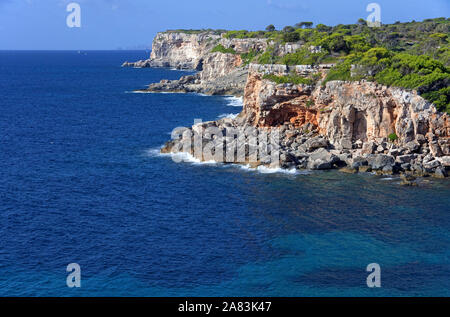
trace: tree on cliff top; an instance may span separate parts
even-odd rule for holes
[[[318,24],[316,27],[317,31],[322,32],[328,32],[333,28],[328,26],[327,26],[324,24]]]
[[[295,31],[295,29],[291,26],[287,26],[283,28],[283,32],[286,33],[290,33]]]
[[[266,30],[268,32],[274,32],[276,29],[274,25],[272,24],[268,26],[267,25]]]
[[[308,29],[312,27],[314,23],[312,22],[300,22],[295,25],[298,28],[306,28]]]
[[[361,18],[357,21],[357,23],[358,25],[367,26],[367,21],[365,19]]]

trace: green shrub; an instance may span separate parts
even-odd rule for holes
[[[439,110],[444,111],[448,111],[450,98],[449,94],[450,74],[450,70],[442,63],[427,56],[417,56],[404,53],[396,53],[383,48],[373,48],[364,53],[351,54],[330,70],[323,84],[332,80],[356,80],[365,79],[372,80],[385,85],[417,90],[424,98],[434,103]],[[352,65],[355,65],[355,67],[352,75]]]
[[[332,28],[323,24],[318,24],[316,27],[317,31],[322,32],[329,32]]]
[[[337,64],[337,65],[330,69],[325,79],[322,83],[323,87],[329,81],[340,80],[344,81],[348,81],[352,80],[351,73],[352,58],[347,58],[342,61]]]
[[[283,41],[287,43],[292,42],[296,42],[300,40],[300,35],[296,32],[293,32],[289,33],[284,33],[283,36]]]
[[[229,54],[236,54],[236,51],[232,48],[225,48],[222,44],[218,44],[218,45],[214,47],[211,51],[211,53],[220,52],[220,53]]]
[[[193,34],[207,33],[206,32],[213,34],[218,35],[225,33],[228,31],[221,29],[177,29],[173,30],[168,30],[164,33],[176,33]]]
[[[250,52],[241,54],[241,57],[243,61],[243,65],[245,66],[251,63],[255,58],[258,54],[257,52],[252,49]]]
[[[295,84],[304,84],[311,85],[315,82],[311,79],[307,78],[297,75],[292,74],[287,76],[278,76],[271,74],[267,74],[263,76],[263,79],[269,80],[274,82],[278,84],[290,83]]]
[[[321,37],[327,35],[327,33],[320,32],[316,30],[310,29],[296,29],[295,34],[296,32],[299,36],[300,40],[306,43],[311,43]]]
[[[317,40],[317,45],[330,52],[340,52],[342,51],[347,52],[351,51],[343,35],[338,33],[334,33],[334,34],[329,35],[318,41]]]
[[[391,142],[394,142],[398,140],[399,139],[396,133],[393,133],[388,136],[388,137]]]
[[[276,56],[274,51],[274,47],[269,47],[265,52],[258,57],[257,62],[260,64],[273,64],[277,62],[278,58],[278,56]]]
[[[450,114],[450,87],[446,87],[437,91],[433,91],[425,93],[422,96],[429,101],[435,104],[437,108],[441,111],[444,111]]]
[[[279,63],[281,64],[288,65],[313,65],[318,64],[327,56],[327,52],[315,53],[311,53],[308,49],[304,48],[299,50],[295,53],[287,54],[279,59]]]
[[[372,48],[366,37],[359,35],[351,35],[353,36],[348,36],[344,37],[346,44],[347,49],[351,52],[363,52],[367,51]]]
[[[229,39],[238,38],[236,39],[255,38],[264,38],[266,33],[265,31],[258,31],[252,32],[245,30],[241,30],[237,31],[229,31],[224,34],[224,37]]]
[[[435,33],[430,35],[430,38],[437,40],[438,42],[445,43],[447,42],[448,34],[440,33]]]
[[[323,84],[331,80],[345,80],[350,81],[363,79],[376,81],[382,84],[417,90],[419,94],[436,105],[440,111],[449,111],[450,59],[450,45],[449,41],[450,27],[450,19],[444,18],[428,19],[423,22],[414,22],[383,25],[378,28],[368,28],[361,19],[357,24],[345,25],[341,24],[330,28],[320,23],[316,28],[311,28],[311,24],[300,23],[296,25],[297,29],[285,28],[285,32],[276,30],[271,26],[265,31],[258,31],[254,32],[245,30],[222,32],[225,38],[266,38],[268,43],[272,42],[276,43],[257,56],[255,51],[241,55],[245,65],[254,60],[261,64],[314,65],[325,63],[336,63],[335,67],[330,70]],[[276,56],[274,46],[288,42],[300,42],[304,45],[302,49],[284,56]],[[311,53],[307,48],[311,46],[321,46],[321,53]],[[231,53],[231,50],[217,48],[218,51]]]

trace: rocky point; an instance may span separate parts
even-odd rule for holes
[[[299,65],[295,66],[275,65],[244,64],[240,54],[255,50],[266,50],[268,42],[254,39],[230,40],[214,34],[190,34],[160,33],[155,39],[150,60],[123,66],[148,67],[175,67],[181,69],[197,69],[198,73],[173,81],[164,80],[149,86],[147,92],[196,92],[212,94],[244,96],[244,106],[240,115],[236,118],[198,124],[188,129],[194,134],[207,134],[206,141],[215,139],[214,135],[208,135],[207,130],[213,126],[224,135],[229,129],[245,134],[249,127],[268,130],[277,129],[280,133],[278,150],[281,168],[321,170],[337,168],[346,173],[371,172],[390,175],[400,173],[405,175],[447,177],[450,169],[450,124],[448,114],[439,112],[434,105],[426,101],[414,91],[385,86],[364,80],[351,82],[337,81],[324,82],[325,74],[334,65]],[[264,75],[286,76],[290,74],[315,78],[316,82],[309,84],[277,84]],[[162,149],[163,154],[180,151],[180,138],[168,142]],[[233,48],[237,54],[210,51],[219,43],[227,48]],[[276,48],[281,54],[299,49],[286,45]],[[237,141],[233,138],[225,138],[224,145],[215,150],[222,150],[230,143]],[[263,158],[259,158],[252,166],[267,165]],[[404,184],[411,185],[413,176],[404,178]],[[251,147],[247,145],[243,152],[250,156]],[[230,161],[229,163],[249,163]],[[234,147],[237,154],[240,148]]]

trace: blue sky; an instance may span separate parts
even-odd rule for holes
[[[367,5],[372,2],[378,2],[382,8],[382,23],[391,23],[398,21],[422,20],[433,17],[449,17],[450,9],[450,0],[444,0],[324,0],[158,0],[0,0],[0,49],[111,49],[149,46],[156,32],[167,29],[186,28],[212,28],[262,30],[269,24],[274,24],[278,29],[302,21],[310,21],[332,25],[357,22],[358,18],[365,18],[370,14],[366,12]],[[66,5],[71,2],[78,2],[81,7],[81,28],[68,28],[66,24]]]

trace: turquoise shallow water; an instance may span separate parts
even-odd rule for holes
[[[123,69],[119,67],[124,60],[143,59],[146,52],[108,52],[0,52],[0,296],[353,296],[450,296],[450,185],[448,181],[433,180],[418,189],[401,187],[398,180],[369,175],[347,175],[332,171],[296,174],[256,172],[233,166],[176,163],[155,153],[175,127],[191,125],[195,118],[210,120],[241,111],[235,100],[225,97],[209,97],[192,94],[132,94],[132,90],[164,78],[175,79],[187,73],[165,69]],[[382,289],[369,289],[366,285],[366,265],[376,262],[382,266]],[[66,288],[66,265],[73,262],[79,263],[82,270],[82,287],[77,289]]]

